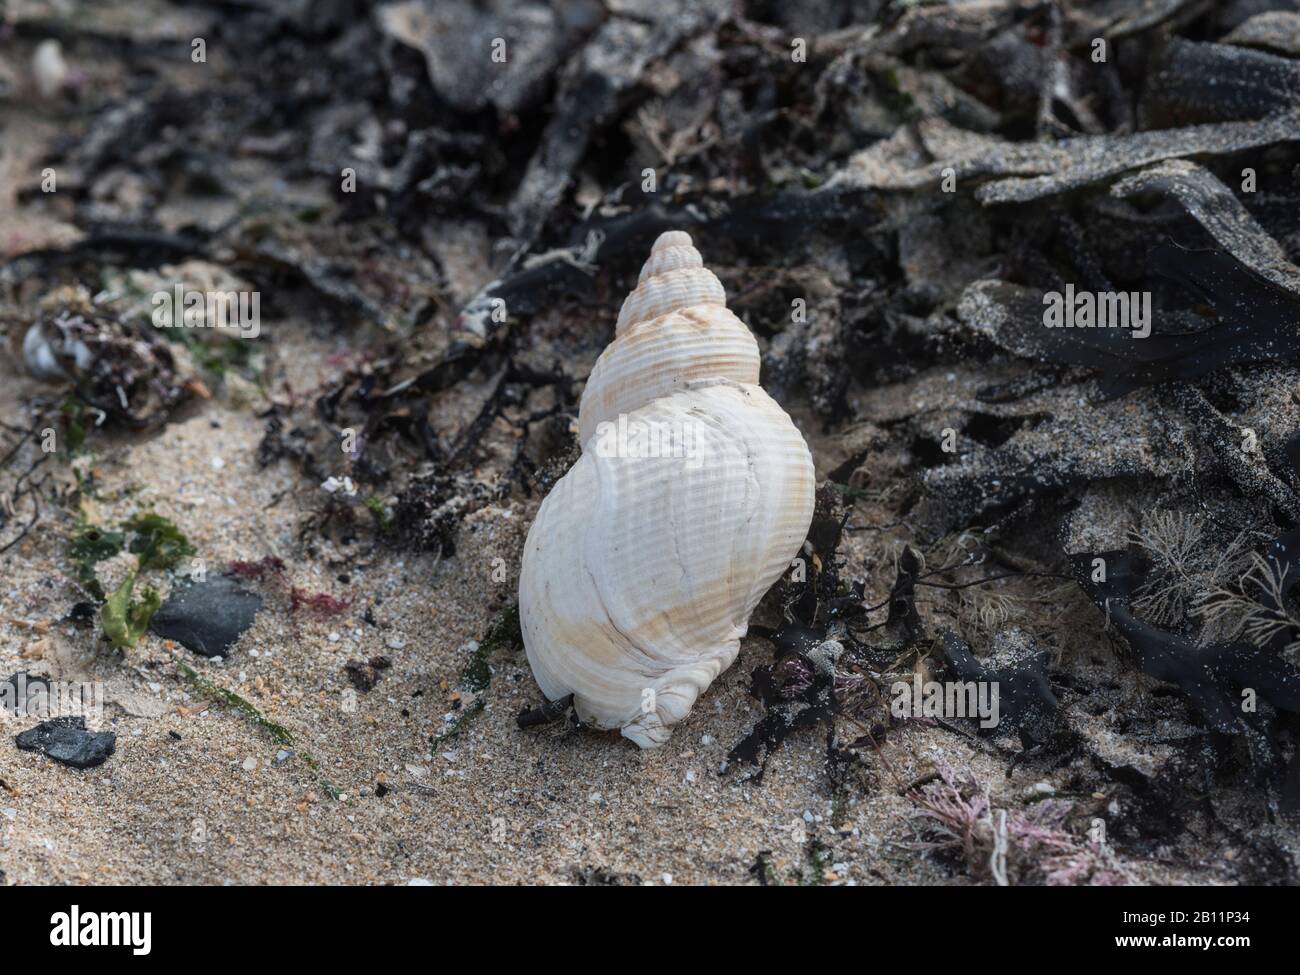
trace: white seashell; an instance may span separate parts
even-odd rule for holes
[[[542,692],[553,702],[572,693],[579,718],[600,729],[617,729],[644,748],[663,744],[709,684],[735,660],[752,611],[800,549],[812,518],[816,477],[807,445],[788,415],[758,386],[759,352],[752,333],[726,308],[724,291],[684,232],[661,234],[619,318],[615,339],[599,358],[585,388],[578,413],[583,455],[544,500],[526,541],[519,588],[521,623],[528,659]]]
[[[73,379],[80,373],[90,368],[94,357],[92,350],[72,331],[63,327],[61,323],[48,321],[33,324],[26,331],[22,345],[22,355],[28,371],[37,378],[49,381],[63,381]]]

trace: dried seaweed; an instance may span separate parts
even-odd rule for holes
[[[788,618],[777,629],[752,625],[750,632],[767,640],[776,648],[774,663],[756,668],[751,674],[750,694],[765,704],[765,713],[746,736],[728,751],[728,762],[757,766],[750,780],[761,783],[768,761],[790,735],[801,730],[826,724],[828,766],[841,759],[835,740],[835,717],[848,714],[852,700],[860,698],[863,687],[869,685],[868,704],[881,702],[880,692],[869,676],[849,666],[857,644],[837,618],[843,605],[856,600],[843,598],[836,553],[841,541],[844,522],[843,507],[835,492],[825,487],[818,492],[817,504],[805,549],[804,578],[778,587],[774,597],[783,603]],[[864,714],[869,737],[873,724],[878,735],[884,727]]]
[[[940,634],[939,644],[941,655],[959,681],[998,687],[1000,720],[996,731],[1003,733],[1025,727],[1032,728],[1040,739],[1044,737],[1058,703],[1045,674],[1045,655],[1033,648],[1019,660],[999,668],[990,668],[973,656],[968,645],[949,630]]]
[[[833,675],[815,670],[804,656],[786,657],[783,663],[770,668],[757,667],[751,675],[750,695],[766,704],[765,714],[748,734],[728,751],[728,763],[740,762],[757,767],[748,780],[758,783],[762,781],[768,761],[785,740],[795,732],[831,721],[836,711],[833,688]]]
[[[1186,160],[1169,160],[1117,181],[1110,190],[1115,197],[1130,198],[1149,191],[1174,200],[1206,230],[1220,247],[1251,270],[1279,287],[1300,294],[1300,271],[1287,257],[1283,248],[1261,228],[1249,212],[1224,184],[1206,169]]]
[[[1193,155],[1224,155],[1283,141],[1300,139],[1294,120],[1286,116],[1275,116],[1256,122],[1227,122],[1137,133],[1130,136],[1081,137],[1063,142],[1054,147],[1056,160],[1062,160],[1046,174],[1030,178],[1009,178],[976,189],[976,199],[985,204],[1027,202],[1108,179],[1122,172],[1164,159]]]
[[[1196,123],[1261,118],[1277,115],[1291,118],[1294,126],[1294,113],[1300,106],[1300,61],[1226,44],[1199,43],[1174,37],[1167,46],[1158,68],[1146,85],[1143,108],[1155,128]]]
[[[518,113],[531,107],[542,97],[546,80],[572,48],[575,34],[590,29],[599,9],[593,4],[567,4],[554,9],[542,3],[488,4],[486,10],[463,0],[435,3],[411,0],[383,5],[377,12],[378,23],[386,35],[421,51],[434,89],[454,110],[472,112],[491,104],[501,111]],[[498,37],[503,43],[503,57],[495,61],[481,56]]]
[[[1163,160],[1194,155],[1223,155],[1300,138],[1295,121],[1288,116],[1275,116],[1257,121],[1236,121],[1117,135],[1078,136],[1048,144],[1010,144],[998,138],[960,130],[934,118],[919,123],[915,134],[901,130],[890,141],[877,144],[854,158],[826,184],[821,192],[842,191],[846,186],[861,189],[914,190],[936,187],[949,171],[958,186],[980,177],[1007,177],[978,186],[974,197],[983,204],[1024,203],[1104,181],[1123,172]]]
[[[1266,49],[1295,57],[1300,55],[1300,12],[1281,10],[1271,10],[1259,13],[1237,25],[1223,39],[1223,43]]]
[[[509,206],[511,233],[526,247],[531,244],[541,226],[562,195],[572,173],[586,151],[594,129],[613,115],[620,101],[650,62],[664,55],[682,39],[705,29],[721,15],[724,5],[714,2],[702,4],[673,1],[655,7],[652,26],[629,18],[614,17],[599,26],[562,84],[554,113]]]
[[[1102,376],[1099,392],[1103,399],[1118,397],[1144,386],[1198,377],[1228,366],[1258,361],[1293,360],[1300,356],[1300,335],[1294,325],[1300,318],[1300,295],[1265,278],[1231,254],[1213,250],[1195,251],[1164,243],[1152,250],[1149,268],[1205,298],[1214,309],[1218,321],[1199,330],[1177,331],[1153,325],[1151,335],[1140,339],[1121,328],[1044,328],[1042,292],[997,281],[977,282],[963,295],[960,316],[1015,354],[1036,356],[1048,362],[1094,369]],[[1179,320],[1158,310],[1153,316],[1157,323]]]
[[[1023,409],[1046,412],[1048,419],[1017,431],[1004,442],[992,447],[974,446],[952,463],[932,467],[920,475],[926,491],[918,506],[917,516],[949,530],[991,520],[1034,498],[1060,496],[1071,489],[1108,479],[1174,476],[1197,469],[1200,463],[1186,419],[1162,409],[1151,393],[1140,393],[1131,401],[1088,404],[1075,392],[1055,390],[1037,394]]]

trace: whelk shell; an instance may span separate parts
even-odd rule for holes
[[[656,240],[637,287],[624,302],[613,341],[602,353],[585,387],[578,415],[583,454],[543,502],[526,541],[519,591],[522,632],[531,669],[545,696],[554,701],[571,694],[579,719],[599,729],[618,729],[643,748],[662,745],[710,683],[735,660],[753,609],[799,551],[813,515],[815,475],[807,445],[787,413],[758,386],[759,352],[754,336],[726,306],[724,291],[684,232],[668,232]]]

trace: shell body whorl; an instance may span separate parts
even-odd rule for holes
[[[759,351],[751,332],[726,307],[722,287],[683,232],[669,232],[657,240],[636,288],[625,302],[614,340],[597,361],[582,396],[578,422],[583,455],[544,500],[526,541],[520,580],[521,623],[528,659],[542,692],[553,701],[572,693],[579,718],[598,728],[617,728],[644,748],[662,744],[709,684],[734,661],[753,609],[799,551],[813,514],[815,477],[807,445],[788,415],[758,385]]]

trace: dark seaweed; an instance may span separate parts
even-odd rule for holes
[[[985,299],[1001,307],[1008,321],[996,338],[1019,355],[1031,355],[1054,365],[1083,367],[1099,373],[1101,400],[1120,397],[1142,387],[1203,376],[1229,366],[1262,361],[1294,361],[1300,357],[1300,296],[1263,277],[1229,253],[1216,250],[1193,250],[1166,242],[1151,250],[1148,269],[1184,287],[1184,294],[1201,296],[1212,306],[1218,321],[1196,331],[1185,330],[1193,320],[1153,300],[1151,335],[1136,339],[1127,329],[1044,327],[1041,294],[1007,285],[991,284],[982,291]],[[986,390],[981,397],[997,400],[994,390]]]
[[[1260,714],[1242,708],[1242,690],[1251,689],[1279,709],[1300,715],[1300,671],[1272,653],[1245,642],[1198,644],[1192,639],[1159,629],[1137,618],[1130,605],[1133,595],[1145,580],[1147,572],[1136,554],[1118,550],[1105,552],[1076,554],[1070,560],[1081,586],[1106,615],[1109,622],[1127,642],[1141,671],[1157,679],[1178,685],[1214,731],[1229,734],[1266,731]],[[1104,560],[1105,580],[1093,582],[1094,559]]]
[[[1146,87],[1144,109],[1155,127],[1264,117],[1294,111],[1300,104],[1300,61],[1227,44],[1199,43],[1176,37],[1169,42],[1159,68]]]
[[[987,667],[972,654],[968,645],[950,631],[944,631],[939,642],[940,654],[958,680],[998,686],[1000,720],[995,733],[1003,733],[1028,725],[1039,731],[1038,737],[1043,737],[1043,732],[1058,704],[1046,675],[1043,654],[1036,653],[1019,665],[995,669]]]

